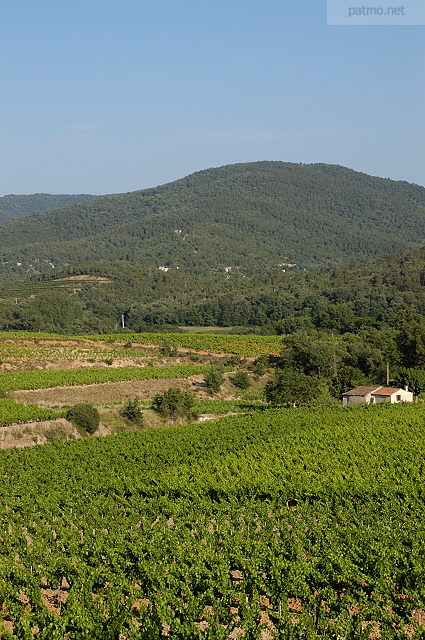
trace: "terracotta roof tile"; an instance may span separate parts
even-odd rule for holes
[[[380,388],[379,384],[374,386],[360,386],[353,389],[344,393],[343,395],[346,396],[365,396],[372,393]]]
[[[373,395],[386,396],[390,396],[397,392],[399,392],[403,390],[399,388],[383,387],[381,387],[371,394]]]

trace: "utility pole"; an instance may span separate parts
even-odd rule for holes
[[[390,373],[389,362],[387,362],[386,371],[386,382],[387,386],[389,386],[390,378]]]

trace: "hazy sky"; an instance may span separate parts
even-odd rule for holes
[[[174,0],[2,0],[0,7],[1,40],[0,105],[0,193],[108,193],[128,191],[160,184],[208,167],[231,163],[272,159],[302,163],[323,162],[340,164],[371,174],[425,184],[425,26],[326,26],[326,2],[319,0]]]

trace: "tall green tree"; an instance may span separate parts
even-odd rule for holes
[[[412,367],[425,368],[425,318],[415,313],[402,322],[398,336],[397,342],[401,357],[401,364],[407,367]]]
[[[277,372],[274,377],[265,385],[265,395],[267,402],[274,404],[292,405],[301,404],[313,404],[323,394],[325,387],[323,383],[316,378],[307,375],[302,372],[288,369]]]
[[[398,372],[395,380],[395,384],[401,387],[408,386],[410,391],[412,391],[417,398],[425,389],[425,370],[409,368],[401,368]]]
[[[333,373],[336,373],[337,361],[337,344],[329,339],[321,337],[316,333],[309,334],[305,332],[299,332],[285,338],[285,345],[282,355],[282,359],[284,366],[298,370],[308,376],[323,377],[332,377]]]

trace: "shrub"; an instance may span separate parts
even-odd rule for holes
[[[97,429],[99,425],[100,419],[98,410],[93,405],[86,403],[81,403],[76,405],[75,405],[69,409],[66,415],[66,419],[74,424],[78,428],[90,434],[94,433]]]
[[[248,373],[245,371],[238,371],[231,379],[232,383],[237,387],[240,389],[244,390],[248,388],[251,384],[251,382]]]
[[[133,400],[129,400],[123,407],[120,412],[121,416],[134,423],[140,425],[142,424],[143,420],[142,412],[140,408],[138,399],[136,398]]]
[[[255,362],[253,365],[253,370],[256,375],[260,377],[264,375],[267,371],[267,368],[269,364],[269,357],[266,355],[261,355]]]
[[[160,352],[162,356],[167,357],[173,357],[177,355],[177,347],[171,344],[169,341],[165,340],[162,344],[160,348]]]
[[[207,387],[211,394],[218,393],[224,380],[223,372],[222,368],[214,367],[204,375],[204,381]]]
[[[194,402],[192,395],[188,392],[186,392],[177,387],[171,387],[162,394],[159,394],[154,397],[152,404],[152,408],[160,414],[161,416],[175,419],[181,417],[186,417],[190,419],[195,419],[197,415],[193,408]]]

